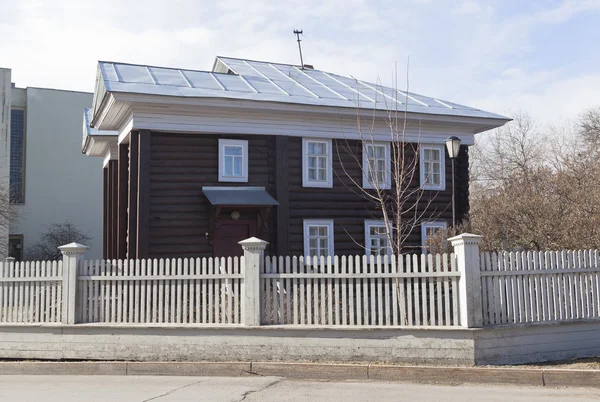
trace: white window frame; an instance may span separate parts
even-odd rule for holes
[[[371,227],[375,226],[380,227],[385,227],[385,220],[365,220],[364,224],[365,244],[365,251],[367,256],[371,255],[371,241],[370,231]],[[390,244],[388,244],[388,248],[387,255],[390,256],[392,255],[392,249]],[[391,228],[391,224],[388,228],[389,233],[392,233]],[[390,239],[388,236],[387,241],[393,240],[393,234]]]
[[[441,229],[443,230],[447,228],[447,222],[445,221],[431,221],[427,222],[423,222],[421,225],[421,245],[423,253],[426,254],[427,252],[426,240],[426,236],[427,228],[436,228]]]
[[[368,155],[367,150],[369,146],[379,147],[383,146],[385,149],[384,155],[385,161],[385,168],[384,183],[376,183],[379,185],[379,189],[391,189],[391,159],[390,142],[377,142],[365,141],[363,144],[363,155],[362,159],[363,175],[363,188],[368,189],[375,189],[375,187],[370,179],[370,165],[368,161]]]
[[[302,182],[303,187],[326,188],[333,188],[332,157],[332,139],[303,138],[302,145],[302,163],[303,165]],[[327,158],[326,167],[326,181],[309,180],[308,169],[308,143],[310,142],[322,143],[326,145],[326,154]]]
[[[444,191],[446,187],[445,166],[445,149],[443,144],[441,145],[420,145],[420,161],[419,165],[420,173],[420,183],[421,189],[428,190],[433,190]],[[425,162],[424,157],[425,150],[438,150],[440,153],[440,185],[433,185],[425,183],[426,179],[424,163]]]
[[[309,253],[309,227],[314,226],[328,226],[328,255],[333,258],[334,254],[334,221],[330,219],[303,219],[303,228],[304,250],[304,255],[312,257]]]
[[[218,165],[219,173],[218,182],[248,182],[248,141],[246,140],[218,139],[218,146],[219,147],[218,154],[219,160]],[[224,151],[226,146],[234,147],[238,147],[242,148],[242,176],[225,176],[224,156],[225,157]]]

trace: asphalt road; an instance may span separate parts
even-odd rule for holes
[[[290,401],[342,401],[346,402],[365,401],[570,401],[585,401],[600,400],[600,390],[579,388],[563,389],[498,386],[444,386],[392,383],[362,382],[329,382],[290,380],[274,377],[201,377],[101,376],[0,376],[0,401],[36,402],[107,401],[113,402],[130,401],[155,401],[160,402],[185,401],[275,401],[279,402]]]

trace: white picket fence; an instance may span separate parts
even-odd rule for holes
[[[83,323],[158,323],[181,324],[241,324],[240,298],[243,278],[242,272],[243,260],[238,257],[228,258],[211,258],[83,261],[79,264],[78,285],[79,308],[77,321]]]
[[[43,261],[39,262],[0,262],[0,323],[42,323],[61,322],[62,302],[62,292],[63,274],[62,261]]]
[[[380,326],[458,326],[458,281],[460,274],[457,270],[453,254],[433,255],[416,255],[386,256],[314,257],[266,257],[265,272],[261,276],[263,300],[262,324],[270,324],[357,326],[365,325]]]
[[[600,252],[596,250],[578,251],[481,253],[479,249],[480,236],[464,234],[450,239],[455,253],[438,255],[363,256],[307,257],[264,257],[266,242],[253,238],[241,242],[244,257],[134,260],[84,260],[85,246],[72,244],[61,247],[64,261],[48,262],[0,263],[0,324],[29,323],[64,323],[191,325],[259,325],[377,327],[476,327],[532,323],[600,319]]]
[[[544,322],[600,318],[600,253],[596,250],[584,251],[511,252],[491,253],[481,253],[481,279],[484,325],[491,325],[515,323]]]

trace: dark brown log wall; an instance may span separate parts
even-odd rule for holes
[[[362,160],[360,143],[356,141],[334,143],[333,167],[334,171],[334,188],[302,188],[302,137],[193,135],[143,132],[133,132],[127,155],[129,164],[127,205],[133,214],[127,214],[128,253],[130,257],[191,257],[212,255],[212,246],[205,235],[209,230],[208,218],[210,205],[201,192],[202,186],[262,186],[281,203],[279,207],[274,207],[269,219],[269,227],[260,235],[271,243],[267,253],[298,255],[303,254],[303,219],[334,219],[335,253],[339,255],[363,253],[364,219],[379,219],[380,215],[372,201],[366,200],[353,185],[347,173],[361,184],[362,169],[348,150],[352,150],[358,160]],[[243,139],[249,141],[249,183],[230,183],[218,182],[218,138]],[[113,160],[105,170],[105,206],[106,252],[108,258],[123,258],[116,255],[119,250],[117,228],[124,218],[123,211],[116,211],[117,200],[124,200],[123,195],[117,197],[118,181],[122,183],[125,172]],[[451,161],[446,157],[446,192],[431,191],[426,193],[420,204],[421,209],[430,201],[430,216],[451,222]],[[456,166],[457,212],[458,222],[468,213],[468,148],[463,146]],[[420,227],[407,240],[413,251],[419,250],[421,239]],[[143,255],[137,253],[140,235],[147,238],[147,251],[142,249]],[[243,219],[256,217],[256,212],[240,211]],[[418,186],[420,177],[416,173],[413,185]],[[147,188],[142,192],[138,191],[138,187]],[[141,169],[149,174],[138,173]],[[228,213],[221,217],[227,220]],[[122,156],[126,149],[120,149]]]
[[[110,160],[104,170],[104,192],[103,196],[104,200],[103,212],[104,230],[105,241],[103,247],[103,257],[109,259],[117,258],[118,248],[118,166],[116,160]]]
[[[212,256],[212,247],[205,235],[209,230],[208,219],[210,205],[201,190],[203,186],[262,186],[275,198],[275,138],[268,136],[229,136],[152,133],[151,140],[149,187],[149,244],[148,257],[181,257]],[[249,179],[247,183],[218,182],[218,138],[249,140]],[[275,251],[276,243],[274,214],[271,213],[267,232],[262,235],[271,243],[271,248]],[[248,213],[241,211],[243,219],[256,217],[256,212]]]
[[[362,149],[359,141],[333,141],[333,188],[302,188],[302,138],[290,137],[288,145],[289,181],[289,254],[299,255],[304,253],[303,234],[303,219],[334,219],[334,249],[336,255],[360,254],[364,253],[364,219],[381,219],[382,215],[377,210],[376,204],[366,198],[355,186],[352,180],[362,184]],[[437,220],[446,220],[450,226],[452,219],[451,199],[452,179],[451,160],[446,156],[446,191],[425,191],[418,203],[418,208],[422,210],[429,207],[425,217]],[[468,212],[468,148],[463,146],[456,166],[457,212],[457,222]],[[421,251],[421,233],[419,225],[406,240],[407,251]],[[419,187],[420,177],[417,171],[411,186]],[[414,205],[416,200],[411,201],[407,205]]]

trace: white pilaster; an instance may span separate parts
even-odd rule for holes
[[[245,252],[242,261],[242,267],[244,276],[244,280],[242,296],[242,324],[249,326],[259,326],[261,323],[261,305],[260,282],[260,274],[263,270],[264,258],[264,251],[269,242],[253,237],[239,242]]]
[[[473,328],[482,327],[483,323],[482,302],[482,295],[480,269],[480,257],[479,244],[482,240],[482,236],[466,233],[448,239],[454,248],[454,252],[458,269],[461,274],[459,282],[459,318],[461,327]]]
[[[69,244],[58,247],[63,255],[63,277],[62,292],[63,296],[62,307],[62,322],[66,324],[75,324],[77,315],[76,316],[77,274],[78,262],[83,259],[89,247],[78,243],[71,243]]]

